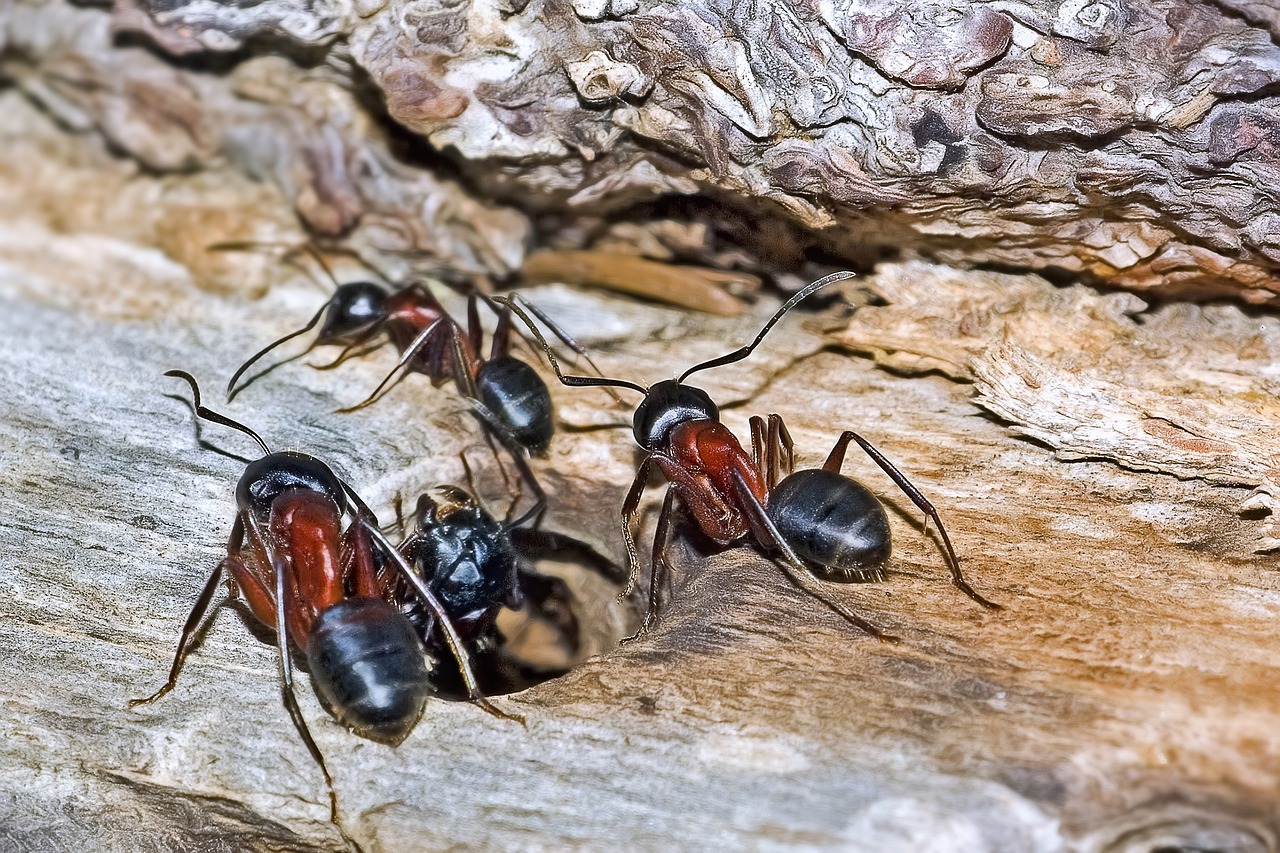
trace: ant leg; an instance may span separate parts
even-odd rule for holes
[[[477,297],[474,291],[468,296],[467,305],[467,326],[468,340],[472,351],[478,355],[481,351],[483,329],[480,322]],[[498,357],[496,350],[498,343],[499,331],[495,329],[493,344],[495,351],[490,358]],[[502,324],[500,316],[499,323],[499,330]]]
[[[854,432],[846,430],[842,433],[823,467],[827,471],[838,473],[844,459],[845,451],[850,440],[856,441],[863,450],[919,509],[932,519],[938,529],[943,548],[944,556],[951,571],[953,584],[981,606],[994,610],[1001,610],[1002,606],[986,599],[972,588],[963,577],[957,556],[937,510],[924,496],[888,459],[869,442]]]
[[[670,568],[666,560],[666,551],[670,541],[671,519],[674,512],[675,489],[668,487],[658,519],[653,545],[649,581],[648,606],[644,617],[636,632],[619,641],[623,644],[631,642],[648,632],[654,623],[659,607],[659,594],[661,583],[669,579]]]
[[[464,448],[458,454],[463,468],[469,493],[481,509],[490,516],[494,514],[489,504],[480,493],[475,477]],[[512,485],[506,471],[489,435],[485,431],[486,442],[498,465],[503,474],[504,488],[511,489]],[[511,502],[504,517],[504,526],[509,527],[515,507],[522,496],[523,488],[518,478],[515,482],[516,495]]]
[[[758,415],[749,417],[749,428],[751,437],[752,459],[753,464],[763,479],[766,466],[765,454],[766,448],[764,421]]]
[[[501,439],[504,447],[513,457],[522,454],[519,443],[479,399],[479,392],[470,368],[471,360],[463,346],[461,336],[456,329],[451,341],[453,353],[453,379],[460,394],[470,401],[473,414],[481,421],[482,435],[502,474],[504,489],[511,489],[511,481],[494,444],[495,436]],[[473,313],[474,299],[468,305],[470,329],[479,330],[479,319]],[[479,352],[478,332],[471,340],[472,352]],[[477,495],[473,486],[472,494]]]
[[[505,491],[509,491],[513,488],[511,477],[495,443],[495,439],[483,418],[476,410],[473,402],[473,413],[482,423],[481,434],[487,448],[494,459],[502,478],[502,486]],[[472,495],[478,499],[480,498],[473,479],[470,474],[470,469],[464,457],[464,468],[468,474],[469,487]],[[460,451],[460,457],[464,453]],[[485,506],[486,512],[489,508]]]
[[[548,315],[535,305],[522,297],[513,294],[513,300],[518,300],[521,305],[552,331],[555,336],[578,356],[585,360],[597,376],[603,376],[601,371],[591,358],[587,349],[580,344],[565,330],[555,322]],[[617,397],[610,392],[612,396]]]
[[[377,401],[394,387],[408,372],[408,366],[434,333],[439,325],[446,320],[442,317],[432,323],[416,337],[412,343],[404,351],[394,368],[370,394],[366,399],[355,405],[338,409],[337,413],[349,413],[366,407]]]
[[[377,527],[376,520],[361,513],[358,520],[381,547],[419,597],[435,615],[466,685],[470,700],[487,712],[497,717],[514,720],[525,726],[524,717],[507,713],[490,703],[481,690],[470,665],[470,658],[443,605],[427,584],[409,565],[401,553],[396,550]]]
[[[249,241],[230,241],[213,244],[206,247],[210,251],[230,251],[237,252],[263,250],[281,250],[281,260],[305,272],[314,285],[323,286],[314,278],[314,271],[306,268],[295,260],[295,256],[305,251],[319,264],[335,287],[339,286],[336,278],[328,265],[313,244],[309,240],[299,244],[293,244],[281,241]]]
[[[783,559],[774,561],[793,584],[825,605],[857,628],[881,641],[895,643],[900,642],[899,638],[888,634],[838,603],[827,598],[820,582],[815,579],[800,558],[782,536],[759,501],[750,489],[739,471],[734,470],[732,474],[738,503],[745,511],[754,534],[763,545],[774,548],[781,553]]]
[[[638,468],[636,476],[621,508],[621,515],[624,541],[628,558],[628,573],[625,587],[618,597],[619,603],[628,598],[635,589],[639,573],[639,560],[638,551],[630,528],[636,519],[641,498],[646,487],[653,456],[647,456]]]
[[[352,358],[360,358],[377,350],[383,345],[384,341],[370,341],[370,338],[366,337],[355,341],[345,347],[335,359],[329,362],[321,364],[308,364],[313,369],[325,371],[334,369]]]
[[[781,415],[770,413],[769,418],[770,439],[774,447],[786,451],[786,476],[794,472],[794,442]],[[771,489],[777,482],[776,478],[769,484]],[[781,456],[779,452],[778,456],[779,460]]]
[[[621,585],[627,578],[614,561],[598,552],[589,544],[566,534],[523,528],[512,528],[507,532],[519,553],[532,559],[555,559],[578,564],[614,584]]]
[[[510,297],[493,297],[494,301],[510,307],[514,314],[521,319],[537,341],[551,365],[557,377],[562,384],[572,387],[624,387],[647,395],[648,391],[645,387],[625,380],[613,379],[600,376],[589,377],[568,375],[564,374],[557,358],[545,338],[526,312]]]
[[[321,769],[328,791],[331,809],[330,821],[346,835],[340,824],[337,793],[323,756],[311,734],[298,704],[294,690],[292,670],[286,625],[285,584],[284,576],[286,569],[285,561],[277,560],[274,567],[276,578],[276,628],[278,661],[282,683],[282,693],[284,702],[291,718],[312,757]]]
[[[189,651],[188,644],[208,611],[210,603],[223,575],[224,562],[220,561],[211,574],[192,608],[182,629],[174,659],[166,683],[154,693],[144,698],[128,700],[128,707],[132,708],[157,701],[173,689],[176,684],[183,664]],[[240,525],[239,516],[235,524]]]
[[[481,423],[487,433],[491,433],[507,452],[519,475],[530,488],[536,498],[531,508],[515,520],[503,525],[511,527],[520,526],[532,522],[532,526],[536,527],[546,509],[546,494],[528,463],[515,437],[506,430],[489,409],[476,399],[470,399],[472,412]]]

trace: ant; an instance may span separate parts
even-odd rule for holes
[[[464,453],[461,459],[472,491],[452,485],[439,486],[421,495],[412,514],[410,531],[397,548],[437,595],[455,627],[473,655],[492,663],[493,683],[503,685],[495,690],[486,685],[486,692],[509,692],[563,673],[533,668],[507,655],[496,620],[503,609],[518,611],[527,606],[528,619],[540,621],[556,630],[560,637],[577,646],[578,622],[568,602],[571,596],[564,581],[535,571],[526,564],[541,557],[568,557],[618,585],[624,580],[612,562],[583,542],[525,524],[530,518],[541,515],[538,506],[513,521],[518,494],[501,522],[477,499],[474,479]],[[434,647],[434,616],[412,598],[402,599],[401,609],[414,624],[429,649]]]
[[[357,734],[393,746],[404,740],[421,715],[427,698],[434,692],[426,649],[409,619],[388,598],[389,581],[379,578],[377,555],[391,562],[419,600],[437,618],[473,701],[496,716],[514,718],[487,702],[472,673],[466,649],[439,599],[419,578],[378,528],[376,518],[356,493],[321,460],[297,451],[274,452],[253,429],[203,406],[197,380],[182,370],[170,370],[164,375],[182,379],[191,387],[196,418],[230,427],[253,438],[265,455],[247,465],[236,487],[237,512],[224,557],[214,569],[185,621],[167,682],[151,696],[129,701],[130,708],[154,702],[172,690],[225,570],[233,599],[239,591],[256,620],[275,633],[283,697],[288,713],[327,783],[333,824],[338,825],[337,798],[330,773],[302,715],[294,691],[291,645],[302,654],[323,705],[342,723]]]
[[[396,366],[365,400],[339,412],[352,412],[376,402],[408,372],[425,373],[436,388],[452,380],[461,394],[469,399],[476,418],[506,446],[534,456],[545,456],[554,431],[552,402],[548,388],[536,371],[510,353],[512,330],[510,312],[474,289],[468,292],[466,330],[450,315],[424,282],[415,282],[394,291],[368,280],[340,284],[316,247],[307,244],[303,247],[322,268],[336,287],[331,299],[301,328],[286,334],[253,355],[237,369],[226,386],[229,400],[254,381],[257,375],[238,387],[237,382],[251,366],[275,348],[320,326],[315,338],[301,356],[316,346],[339,345],[345,347],[337,359],[320,369],[332,369],[354,355],[365,355],[390,339],[402,354]],[[541,311],[525,302],[525,307],[539,318],[566,345],[595,368],[585,349]],[[481,300],[498,315],[487,359],[483,355],[483,335],[478,306]],[[227,243],[214,248],[239,249],[258,244]]]
[[[751,418],[751,454],[720,421],[718,407],[707,392],[684,382],[699,371],[742,361],[750,355],[785,314],[809,296],[827,286],[855,275],[840,271],[812,283],[790,297],[746,346],[689,368],[674,380],[665,380],[648,387],[621,379],[565,375],[537,328],[514,297],[500,299],[534,332],[562,384],[579,387],[606,385],[635,391],[645,396],[633,414],[633,436],[645,453],[620,512],[630,571],[623,597],[634,589],[639,573],[639,558],[632,530],[652,468],[656,466],[669,484],[659,516],[652,550],[648,608],[640,628],[623,642],[636,639],[651,628],[658,611],[658,577],[670,573],[665,557],[677,497],[706,536],[724,546],[749,536],[782,556],[777,564],[794,583],[864,632],[887,642],[899,641],[824,595],[814,576],[833,581],[883,580],[882,569],[891,552],[890,532],[881,502],[864,486],[839,473],[849,441],[855,441],[937,528],[953,584],[984,608],[1001,609],[968,585],[937,510],[882,453],[853,431],[844,431],[821,470],[798,471],[777,482],[784,452],[789,473],[794,464],[794,447],[781,416]]]

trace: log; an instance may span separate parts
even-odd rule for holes
[[[885,584],[831,585],[829,595],[904,639],[898,646],[869,640],[788,583],[764,554],[743,545],[716,553],[682,527],[671,599],[650,636],[620,649],[612,644],[636,619],[606,585],[575,587],[593,646],[570,675],[496,702],[525,716],[528,727],[492,718],[467,703],[436,701],[399,749],[360,739],[335,724],[303,684],[301,707],[335,775],[345,832],[367,851],[442,849],[791,847],[891,851],[1275,851],[1280,834],[1280,699],[1273,643],[1280,593],[1271,556],[1254,553],[1270,534],[1266,504],[1242,506],[1261,482],[1274,407],[1275,321],[1230,305],[1145,307],[1132,296],[1059,288],[1037,278],[911,263],[885,265],[826,306],[788,318],[748,362],[700,375],[740,435],[750,413],[784,413],[804,464],[817,464],[844,427],[873,440],[938,506],[972,583],[1006,609],[987,613],[950,586],[934,534],[868,462],[851,459],[846,469],[885,497],[897,546]],[[238,228],[254,234],[289,223],[291,199],[227,166],[180,176],[139,169],[92,135],[68,136],[15,91],[1,92],[0,165],[0,319],[5,397],[0,416],[3,581],[0,850],[342,850],[319,774],[281,707],[274,652],[230,607],[221,611],[169,697],[131,712],[125,702],[159,686],[190,603],[225,545],[240,464],[198,446],[182,385],[159,374],[176,366],[195,372],[211,393],[255,347],[298,324],[324,296],[306,276],[268,258],[196,250]],[[456,451],[480,444],[454,395],[409,381],[377,406],[344,418],[332,413],[371,389],[394,360],[385,352],[325,373],[295,363],[266,377],[225,408],[276,444],[328,458],[385,515],[396,495],[462,476]],[[769,297],[739,318],[710,318],[550,284],[529,295],[590,347],[606,373],[651,382],[748,337],[777,302]],[[619,556],[615,515],[636,462],[625,411],[598,392],[553,387],[563,431],[538,469],[554,500],[547,527],[572,532]],[[230,452],[253,454],[244,438],[206,425],[200,437]]]

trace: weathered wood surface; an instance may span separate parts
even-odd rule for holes
[[[113,12],[52,0],[16,0],[0,8],[0,73],[75,129],[94,127],[152,168],[171,170],[230,160],[249,173],[272,177],[314,231],[390,251],[413,250],[424,266],[506,274],[518,267],[529,235],[560,248],[606,247],[691,262],[803,277],[814,253],[865,263],[884,250],[919,251],[950,263],[984,263],[1089,276],[1125,287],[1269,302],[1280,292],[1280,201],[1273,190],[1280,170],[1280,55],[1275,4],[1186,0],[1035,0],[1015,2],[682,2],[364,0],[360,2],[116,0]],[[706,211],[708,197],[742,210],[736,225]],[[181,62],[169,63],[136,40],[149,41]]]
[[[897,548],[887,584],[833,588],[832,594],[905,639],[898,647],[869,641],[789,586],[765,558],[746,548],[708,557],[679,547],[674,600],[651,637],[623,649],[608,649],[565,678],[502,701],[528,718],[527,730],[463,704],[436,702],[398,750],[359,739],[336,726],[304,687],[302,707],[334,771],[347,832],[368,850],[817,848],[877,851],[1280,850],[1280,680],[1274,652],[1280,593],[1273,557],[1255,555],[1268,520],[1239,515],[1253,479],[1224,480],[1196,470],[1128,471],[1092,444],[1075,463],[1056,457],[1080,448],[1022,410],[1028,421],[1010,428],[973,403],[988,335],[1055,365],[1054,381],[1102,382],[1112,343],[1149,348],[1125,298],[1051,289],[1040,281],[968,273],[957,291],[1011,294],[958,326],[924,322],[879,352],[899,354],[890,371],[849,353],[838,311],[790,318],[751,362],[704,376],[738,432],[751,412],[785,414],[806,463],[819,461],[844,426],[855,427],[902,465],[941,509],[973,583],[1008,609],[988,614],[950,587],[936,547],[909,508],[863,460],[848,467],[888,497]],[[233,259],[196,250],[230,215],[239,227],[269,229],[288,218],[272,193],[229,172],[161,179],[56,133],[9,92],[0,107],[23,124],[0,137],[0,327],[5,394],[0,409],[0,643],[0,850],[338,850],[320,778],[280,704],[273,650],[224,609],[170,697],[133,712],[125,701],[153,690],[167,666],[179,626],[230,528],[237,463],[197,447],[181,384],[159,374],[183,366],[215,389],[250,350],[309,314],[321,294],[306,278],[253,257]],[[400,492],[459,477],[456,449],[477,442],[453,397],[413,381],[358,416],[332,415],[372,386],[393,361],[388,353],[325,374],[294,364],[261,381],[228,408],[276,443],[330,458],[382,512]],[[1113,383],[1109,395],[1127,403],[1170,389],[1216,413],[1210,440],[1247,444],[1233,429],[1271,416],[1275,321],[1229,308],[1182,308],[1144,317],[1178,358],[1142,358],[1142,387]],[[535,298],[594,348],[604,369],[649,382],[744,337],[770,304],[741,319],[713,319],[550,286]],[[547,522],[617,550],[613,520],[635,460],[627,429],[562,433],[541,471],[557,503]],[[892,302],[858,309],[850,327],[870,335],[880,313],[906,309],[916,284],[959,275],[907,264],[845,289],[856,303],[865,284]],[[602,394],[553,388],[563,420],[581,426],[619,420]],[[597,632],[617,635],[625,615],[598,589]],[[202,220],[197,200],[214,189],[240,204]],[[907,377],[903,352],[955,367]],[[248,454],[245,440],[208,426],[206,440]],[[1215,326],[1256,348],[1224,355]],[[1056,355],[1035,342],[1064,339]],[[1248,436],[1260,454],[1271,435]],[[978,387],[991,408],[995,384]]]

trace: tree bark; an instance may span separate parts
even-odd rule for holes
[[[0,9],[5,76],[77,129],[94,126],[153,169],[184,169],[228,158],[253,175],[273,177],[313,231],[415,258],[426,268],[505,275],[518,267],[529,242],[562,249],[621,248],[691,263],[763,271],[791,284],[814,273],[812,260],[866,264],[887,252],[920,253],[949,263],[1039,270],[1174,296],[1224,297],[1266,304],[1280,291],[1280,211],[1274,190],[1280,158],[1275,92],[1280,73],[1276,12],[1269,4],[1158,0],[872,3],[641,3],[630,0],[264,2],[118,0],[112,13],[45,0]],[[139,45],[113,43],[112,32],[135,34],[181,60],[177,66]],[[689,244],[688,226],[708,226],[702,243]]]

